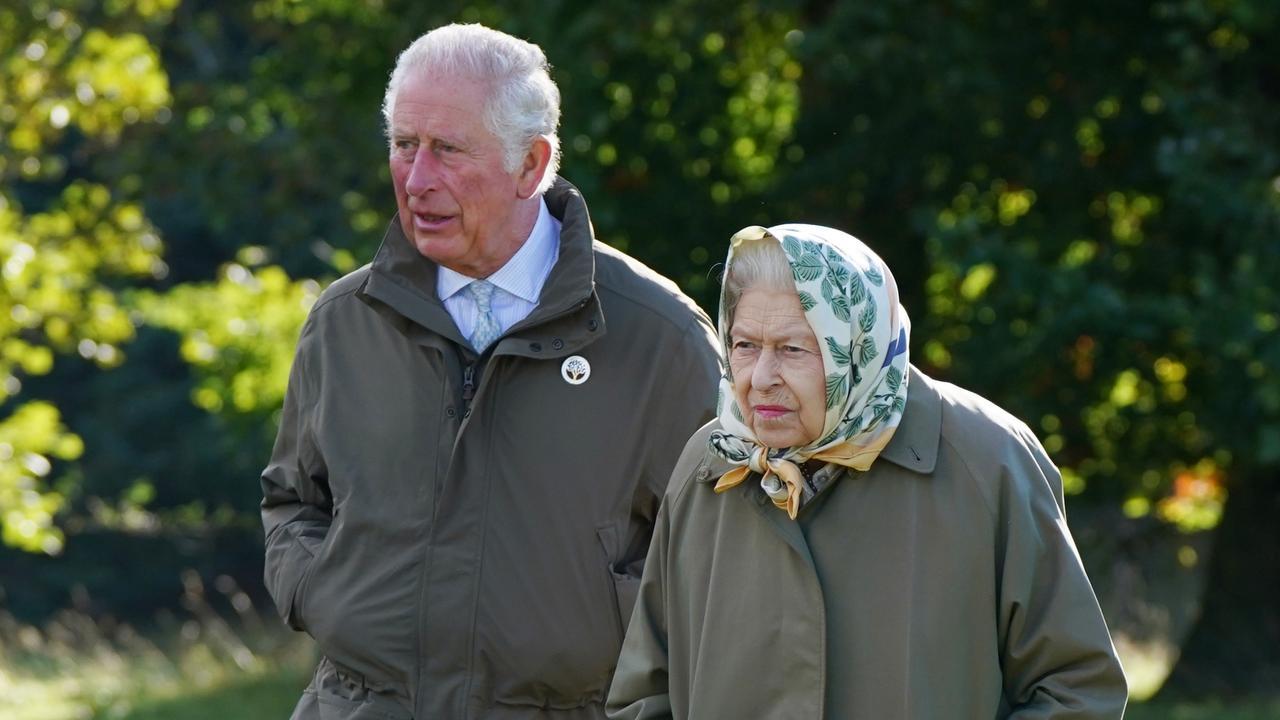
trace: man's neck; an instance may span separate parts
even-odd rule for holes
[[[513,212],[509,226],[510,230],[506,235],[505,241],[501,246],[502,252],[490,258],[483,264],[471,269],[457,269],[457,271],[478,279],[484,279],[501,269],[520,249],[528,239],[535,226],[543,200],[540,194],[519,202]]]

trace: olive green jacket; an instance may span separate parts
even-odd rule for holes
[[[665,485],[687,436],[711,417],[721,363],[707,317],[670,283],[636,261],[595,241],[584,201],[576,189],[560,179],[546,197],[550,212],[562,222],[559,256],[535,310],[477,359],[435,293],[436,267],[415,251],[394,220],[373,263],[329,286],[313,308],[301,334],[273,455],[262,476],[267,585],[287,623],[312,635],[325,657],[293,716],[308,719],[599,718]],[[570,384],[562,365],[572,355],[585,359],[591,371],[583,383]]]
[[[1126,682],[1096,600],[1064,520],[1060,476],[1027,426],[976,395],[925,376],[913,368],[903,420],[888,446],[867,473],[849,472],[803,508],[796,522],[774,507],[753,479],[717,496],[712,484],[730,466],[706,450],[711,424],[691,437],[666,494],[608,704],[611,718],[934,720],[1121,718],[1126,701]]]

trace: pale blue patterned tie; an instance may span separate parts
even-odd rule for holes
[[[474,326],[469,340],[477,352],[482,352],[495,340],[502,334],[491,308],[491,302],[495,286],[485,280],[476,280],[467,285],[467,290],[475,302],[477,313]]]

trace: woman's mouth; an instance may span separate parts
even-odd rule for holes
[[[761,418],[770,419],[781,417],[791,412],[791,410],[783,406],[771,405],[757,405],[753,407],[753,412]]]

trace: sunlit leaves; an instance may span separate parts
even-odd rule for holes
[[[294,348],[303,320],[319,293],[319,285],[313,280],[292,281],[278,266],[266,266],[253,270],[234,262],[223,267],[216,282],[184,284],[164,293],[138,293],[134,303],[148,323],[173,330],[182,336],[181,354],[196,369],[200,380],[193,394],[193,403],[211,412],[235,415],[270,412],[281,406]]]
[[[107,283],[121,277],[153,278],[164,274],[165,267],[160,258],[161,242],[135,205],[113,202],[109,191],[103,186],[79,182],[69,186],[50,210],[25,217],[10,209],[0,211],[0,281],[5,293],[0,294],[0,375],[13,373],[16,365],[29,374],[42,374],[50,369],[48,359],[31,360],[44,343],[63,353],[94,346],[90,357],[103,366],[116,365],[122,359],[116,348],[132,338],[135,325],[119,305]]]
[[[103,184],[77,178],[29,214],[18,203],[23,183],[60,184],[73,154],[116,147],[128,126],[168,118],[169,84],[154,46],[138,31],[164,19],[177,0],[111,0],[107,3],[68,1],[23,3],[0,10],[0,182],[0,345],[0,412],[10,411],[0,422],[0,522],[3,542],[26,550],[56,553],[64,542],[53,521],[65,498],[51,489],[57,461],[74,461],[83,451],[81,439],[62,425],[57,407],[41,400],[24,400],[14,409],[6,402],[23,391],[23,376],[42,376],[52,371],[56,353],[75,353],[105,368],[123,362],[121,347],[135,336],[134,321],[117,301],[116,288],[124,282],[156,280],[165,274],[160,238],[140,207]]]
[[[113,32],[97,27],[85,27],[86,16],[94,16],[93,3],[58,3],[55,11],[42,2],[14,10],[0,10],[0,66],[0,141],[0,177],[15,176],[29,180],[56,180],[66,170],[66,157],[52,148],[73,127],[92,142],[114,144],[128,125],[167,117],[169,100],[168,81],[154,47],[140,33],[127,31]],[[146,16],[159,16],[175,3],[171,0],[160,2],[115,2],[114,15],[121,19],[136,11]]]
[[[52,404],[34,401],[20,405],[12,414],[0,419],[0,538],[5,544],[28,551],[55,554],[61,550],[64,538],[54,523],[54,516],[63,507],[64,498],[62,494],[44,489],[53,468],[52,460],[75,460],[83,451],[83,445],[79,437],[62,425],[58,411]]]

